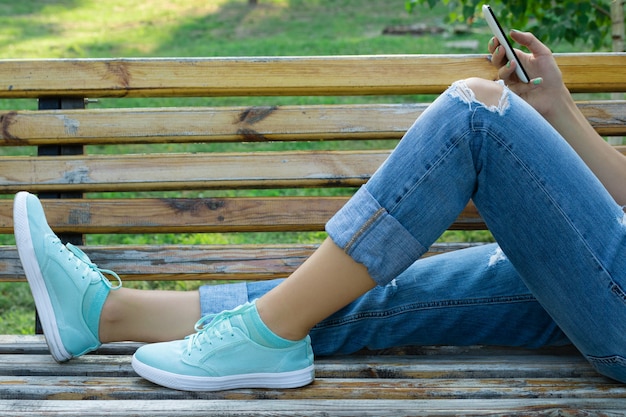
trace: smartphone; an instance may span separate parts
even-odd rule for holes
[[[501,46],[504,47],[507,58],[511,61],[515,61],[516,65],[515,72],[521,82],[528,83],[530,79],[528,75],[519,60],[508,38],[497,19],[493,11],[489,5],[483,5],[483,14],[494,36],[498,39]]]

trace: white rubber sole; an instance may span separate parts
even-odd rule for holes
[[[172,389],[186,391],[218,391],[241,388],[295,388],[307,385],[314,380],[314,364],[301,370],[279,373],[257,373],[236,375],[220,377],[205,377],[189,376],[172,373],[149,366],[138,360],[133,355],[132,366],[138,375],[156,384]]]
[[[57,362],[65,362],[73,357],[64,347],[62,342],[52,304],[35,254],[29,226],[27,207],[28,192],[20,192],[15,196],[14,203],[14,232],[19,255],[28,282],[33,296],[47,343],[51,354]]]

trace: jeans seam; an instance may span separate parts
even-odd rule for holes
[[[379,311],[370,311],[344,316],[340,319],[326,319],[314,327],[318,328],[339,326],[349,322],[354,322],[372,318],[385,319],[409,312],[425,310],[431,310],[454,307],[473,307],[479,305],[487,306],[488,305],[494,305],[510,303],[515,303],[538,302],[532,294],[523,294],[525,295],[478,298],[458,300],[449,300],[433,301],[425,303],[415,303],[392,309],[387,309]]]
[[[479,127],[474,127],[472,121],[472,129],[485,132],[490,137],[499,145],[505,149],[508,154],[512,156],[528,175],[550,203],[555,208],[571,230],[575,233],[579,241],[586,249],[586,251],[594,262],[609,278],[611,283],[614,283],[608,270],[585,238],[583,234],[558,202],[544,185],[541,180],[517,154],[513,149],[496,134],[492,133],[487,126]]]
[[[363,224],[360,227],[346,244],[344,249],[346,253],[349,253],[351,249],[356,243],[360,238],[360,237],[364,235],[367,230],[373,224],[382,216],[385,211],[385,209],[381,207]]]
[[[393,216],[393,214],[396,210],[413,191],[429,176],[431,172],[441,165],[442,161],[444,161],[451,152],[459,146],[467,136],[469,134],[469,130],[450,141],[444,152],[435,160],[431,163],[427,170],[420,175],[415,181],[411,181],[411,187],[405,190],[389,209],[389,213]]]

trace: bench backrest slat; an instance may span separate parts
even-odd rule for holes
[[[69,232],[82,233],[211,233],[234,232],[301,231],[322,231],[326,222],[336,211],[344,205],[348,197],[266,197],[220,198],[195,199],[171,198],[86,199],[80,200],[63,199],[43,201],[48,221],[56,231],[63,233]],[[478,230],[486,228],[474,205],[470,203],[460,215],[455,223],[450,226],[451,230]],[[11,233],[13,225],[12,218],[12,202],[8,200],[0,200],[0,233]]]
[[[153,154],[101,155],[46,157],[0,157],[0,192],[11,193],[26,188],[36,192],[66,190],[91,192],[102,191],[124,191],[222,189],[309,187],[351,187],[363,184],[387,157],[390,151],[364,151],[265,152],[251,153]]]
[[[105,109],[83,110],[29,111],[10,112],[2,114],[1,145],[10,146],[41,145],[147,143],[226,142],[249,141],[253,142],[370,139],[399,139],[426,107],[426,104],[337,105],[221,108],[215,107],[161,109]],[[597,101],[579,103],[580,108],[601,135],[626,135],[626,101]]]
[[[192,58],[168,59],[151,58],[121,59],[14,60],[0,61],[0,79],[10,80],[0,91],[0,98],[35,97],[136,97],[159,96],[193,96],[354,95],[440,93],[452,82],[461,77],[479,76],[485,78],[496,78],[496,71],[487,60],[487,54],[479,55],[394,55],[325,57]],[[625,54],[608,53],[604,54],[562,54],[556,56],[566,83],[572,92],[609,91],[626,91]],[[593,73],[593,82],[588,78]]]

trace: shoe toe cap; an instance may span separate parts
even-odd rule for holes
[[[202,370],[197,367],[188,365],[184,360],[187,342],[186,340],[176,340],[178,341],[155,343],[142,346],[135,352],[133,359],[133,366],[138,373],[142,375],[141,369],[151,368],[163,372],[184,375],[190,375],[203,376]]]

